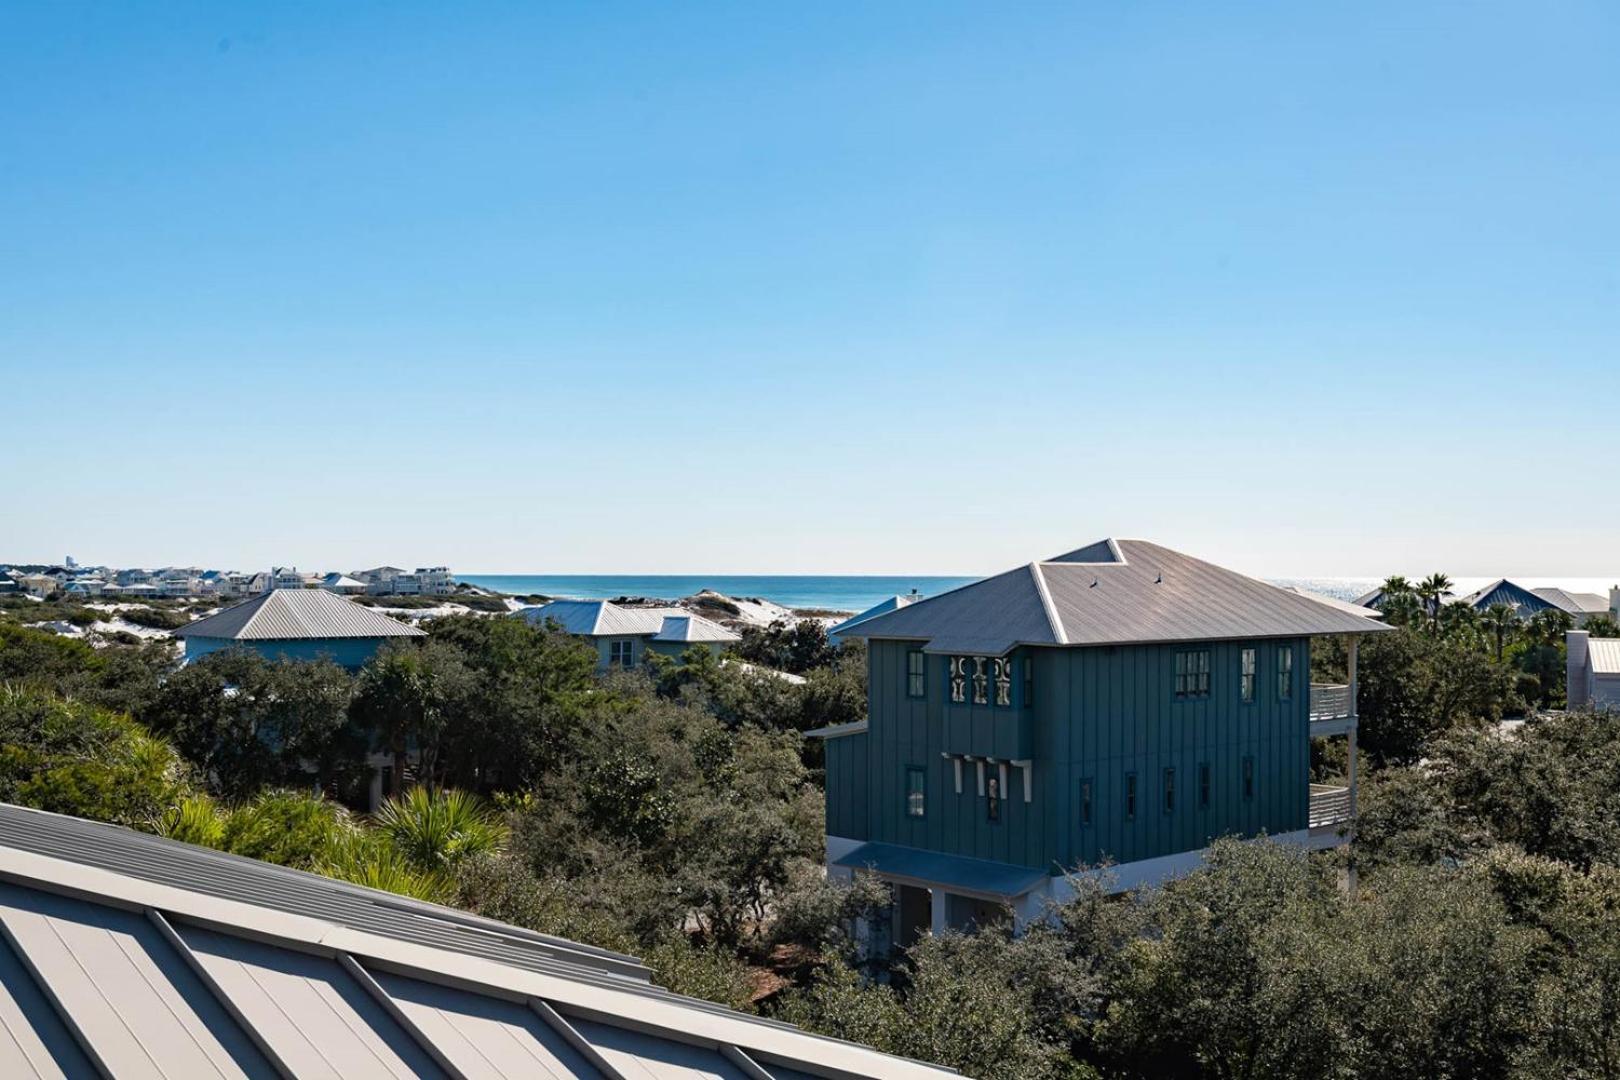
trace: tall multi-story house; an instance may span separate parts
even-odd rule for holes
[[[1389,628],[1376,621],[1141,540],[1105,540],[871,618],[848,632],[868,641],[869,713],[867,721],[825,729],[828,871],[836,878],[866,867],[896,887],[895,917],[887,931],[903,944],[925,930],[973,925],[1009,905],[1023,921],[1070,894],[1070,872],[1111,863],[1102,880],[1116,890],[1162,881],[1197,867],[1208,844],[1222,835],[1267,836],[1313,848],[1340,845],[1355,811],[1356,641]],[[1349,768],[1343,785],[1312,785],[1310,746],[1313,737],[1347,737]],[[1347,639],[1347,679],[1330,685],[1311,684],[1312,643],[1331,636]]]
[[[415,574],[421,595],[451,595],[455,589],[455,580],[451,571],[446,565],[426,568],[417,568]]]

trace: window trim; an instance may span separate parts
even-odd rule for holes
[[[1194,649],[1179,649],[1175,651],[1173,665],[1173,695],[1175,701],[1203,700],[1209,698],[1211,681],[1210,670],[1210,650],[1206,647]]]
[[[926,818],[927,800],[927,771],[923,766],[907,765],[905,769],[905,796],[904,809],[907,820],[920,820]],[[914,809],[913,796],[920,796],[919,806]],[[912,781],[915,776],[920,783],[913,789]]]
[[[625,639],[621,640],[610,640],[609,645],[609,668],[629,669],[634,666],[634,639]]]
[[[1258,678],[1258,656],[1257,649],[1253,647],[1243,647],[1240,652],[1240,703],[1250,706],[1256,702]]]
[[[1291,701],[1293,697],[1293,648],[1290,644],[1277,647],[1277,688],[1279,701]]]
[[[993,774],[987,777],[986,798],[986,820],[992,824],[998,824],[1001,820],[1001,803],[1006,794],[1000,790],[999,776]]]
[[[920,649],[909,649],[906,654],[906,698],[914,700],[926,699],[927,687],[927,669],[926,654]],[[918,663],[919,670],[913,670],[913,661],[915,657]]]

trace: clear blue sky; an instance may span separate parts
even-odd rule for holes
[[[251,567],[447,562],[466,571],[989,572],[1108,534],[1144,536],[1258,574],[1620,574],[1620,8],[1613,4],[1398,3],[720,4],[9,4],[0,10],[0,358],[6,455],[0,558]]]

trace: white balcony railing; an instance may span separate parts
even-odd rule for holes
[[[1352,817],[1349,787],[1310,784],[1308,826],[1314,828],[1337,825],[1350,821]]]
[[[1354,712],[1350,686],[1342,684],[1311,684],[1309,692],[1309,718],[1312,723],[1349,718]]]

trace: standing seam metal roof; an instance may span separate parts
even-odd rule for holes
[[[324,589],[276,589],[175,630],[175,637],[196,637],[235,640],[281,640],[424,636],[424,631]]]
[[[738,635],[720,624],[680,608],[623,606],[606,601],[584,601],[558,600],[541,606],[522,609],[518,614],[535,625],[554,621],[567,633],[582,636],[648,636],[660,641],[693,641],[733,642],[741,639]]]
[[[1111,539],[1098,542],[1056,558],[1006,572],[877,617],[852,630],[850,636],[920,640],[933,652],[1000,655],[1019,645],[1090,645],[1372,633],[1389,630],[1384,624],[1145,541]]]
[[[498,1080],[532,1077],[658,1080],[775,1080],[938,1077],[950,1072],[654,988],[634,960],[444,908],[104,825],[0,804],[0,1076],[73,1077],[100,1075],[157,1080],[197,1077],[459,1077]]]

